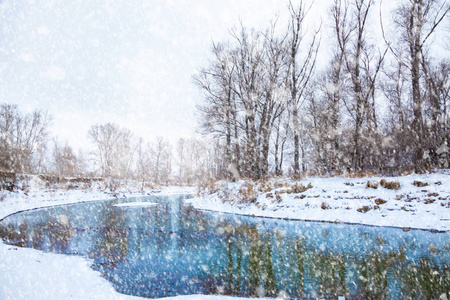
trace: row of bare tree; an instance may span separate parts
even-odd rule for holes
[[[46,112],[36,111],[30,114],[23,114],[16,105],[2,104],[0,108],[0,170],[9,171],[17,173],[48,173],[71,177],[80,176],[100,176],[106,179],[139,180],[142,184],[149,183],[153,185],[169,184],[190,185],[198,184],[202,181],[218,177],[221,172],[221,152],[216,150],[216,145],[210,145],[194,138],[188,139],[180,138],[174,148],[165,138],[159,137],[153,142],[146,142],[141,138],[137,137],[129,130],[112,123],[91,126],[88,135],[93,147],[89,150],[80,150],[77,154],[68,143],[61,144],[55,139],[51,139],[49,132],[51,117]]]
[[[94,146],[92,157],[98,174],[105,178],[134,179],[143,183],[147,181],[157,184],[166,184],[193,185],[219,177],[220,171],[218,169],[221,153],[216,153],[216,147],[194,138],[186,139],[180,138],[174,147],[162,137],[158,137],[153,143],[147,143],[141,138],[135,137],[131,131],[111,123],[92,126],[88,134]]]
[[[450,163],[448,148],[450,135],[449,124],[449,77],[450,63],[448,49],[438,55],[432,51],[431,38],[448,37],[448,31],[438,30],[441,23],[449,20],[450,5],[446,1],[430,0],[400,0],[390,22],[372,22],[377,13],[374,0],[334,0],[330,9],[327,27],[331,27],[333,32],[325,45],[320,42],[320,28],[308,36],[304,29],[310,7],[299,1],[298,7],[289,2],[290,21],[287,30],[278,30],[274,21],[267,30],[246,29],[243,25],[231,30],[230,41],[212,44],[213,58],[208,66],[200,70],[194,80],[203,92],[203,103],[199,107],[203,133],[213,137],[225,150],[221,177],[232,179],[240,177],[263,178],[270,174],[279,175],[287,171],[297,176],[306,171],[324,174],[365,171],[381,172],[411,170],[422,173],[426,168],[448,167]],[[317,70],[316,64],[319,47],[327,47],[328,65],[324,70]],[[375,43],[370,37],[377,30],[381,31],[384,41]],[[390,24],[386,29],[384,23]]]

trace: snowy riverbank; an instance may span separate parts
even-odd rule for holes
[[[219,182],[200,196],[188,201],[198,209],[212,210],[237,214],[276,218],[358,224],[432,230],[450,232],[450,172],[446,170],[436,173],[420,175],[415,174],[399,177],[378,177],[348,178],[344,177],[322,178],[313,177],[297,181],[285,179],[273,179],[262,182],[241,181],[232,183],[226,182]],[[384,187],[380,183],[384,178]]]
[[[352,223],[443,231],[450,232],[450,171],[425,175],[413,175],[391,178],[374,177],[368,178],[307,178],[297,182],[286,179],[273,179],[265,182],[253,183],[242,181],[234,183],[220,182],[208,192],[189,201],[197,208],[233,213],[278,218]],[[0,242],[0,299],[138,299],[115,292],[111,283],[101,277],[100,273],[90,268],[91,262],[83,257],[46,253],[32,249],[14,247]],[[0,219],[18,211],[42,207],[90,201],[98,201],[120,197],[139,197],[147,195],[153,191],[135,192],[131,189],[123,189],[113,194],[99,188],[73,189],[50,189],[31,185],[29,189],[5,193],[4,199],[0,203]],[[197,189],[167,188],[157,194],[193,193]],[[214,299],[218,296],[192,295],[179,297],[175,299]],[[389,189],[379,185],[383,178],[389,183],[396,182],[400,185],[398,189]],[[366,187],[369,180],[373,186],[378,184],[377,188]],[[247,196],[246,201],[241,197]],[[224,299],[232,297],[219,297]]]
[[[142,298],[125,295],[116,292],[111,283],[101,277],[100,273],[90,268],[91,263],[86,257],[64,255],[44,252],[27,248],[22,248],[8,245],[0,242],[0,299],[97,299],[142,299]],[[0,203],[0,219],[18,211],[51,206],[91,201],[101,201],[115,198],[113,194],[101,189],[67,190],[48,189],[32,186],[29,190],[4,193],[5,197]],[[134,192],[130,190],[121,190],[117,197],[141,197],[152,193],[151,189],[144,192]],[[157,195],[184,193],[192,193],[193,189],[179,188],[165,188]],[[215,299],[218,297],[193,295],[177,297],[172,299]]]
[[[0,292],[0,299],[129,299],[136,298],[118,294],[109,282],[101,277],[99,273],[90,268],[90,263],[86,258],[48,253],[32,249],[16,247],[0,243]],[[110,199],[114,197],[102,190],[89,189],[83,190],[55,190],[32,187],[29,191],[21,191],[5,193],[5,199],[0,202],[0,220],[10,214],[23,210],[88,201],[92,201]],[[127,196],[138,196],[138,193],[127,193]]]

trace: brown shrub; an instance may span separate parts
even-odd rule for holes
[[[381,205],[387,203],[387,201],[380,198],[378,198],[375,200],[375,204],[377,205]]]
[[[285,187],[287,183],[286,182],[282,182],[276,181],[274,184],[274,188],[280,188]]]
[[[371,207],[369,206],[364,206],[362,207],[357,209],[358,212],[365,213],[371,210]]]
[[[425,205],[426,204],[430,204],[435,202],[437,200],[428,198],[424,200]]]
[[[377,189],[379,184],[377,183],[379,182],[373,181],[367,181],[366,186],[366,188],[370,188]]]
[[[425,182],[419,181],[418,182],[417,180],[413,182],[413,185],[417,187],[424,187],[429,185],[429,184]]]
[[[321,207],[323,210],[328,209],[329,209],[329,206],[323,201],[321,205]]]
[[[383,178],[380,182],[380,185],[385,188],[387,189],[396,190],[400,189],[401,185],[400,182],[396,181],[387,181],[384,179]]]

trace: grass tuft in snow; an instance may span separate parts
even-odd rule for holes
[[[373,208],[369,206],[363,206],[359,208],[358,207],[357,211],[363,213],[365,213],[371,210]]]
[[[401,185],[400,182],[396,181],[388,181],[384,179],[383,178],[380,182],[380,185],[385,188],[387,189],[396,190],[400,189]]]
[[[414,187],[415,186],[418,187],[424,187],[429,185],[428,183],[416,180],[413,182]]]
[[[302,184],[296,183],[292,185],[291,184],[290,189],[289,188],[286,192],[289,194],[296,194],[305,192],[307,190],[312,188],[312,184],[310,182],[306,187]]]
[[[387,203],[387,201],[380,198],[378,198],[375,200],[375,204],[377,205],[381,205]]]

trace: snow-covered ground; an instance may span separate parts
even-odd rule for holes
[[[226,182],[219,182],[200,196],[189,200],[196,209],[204,209],[232,213],[265,217],[334,222],[433,230],[450,232],[450,172],[446,170],[441,172],[422,175],[415,174],[399,177],[378,177],[348,178],[344,177],[322,178],[315,177],[294,181],[286,179],[274,179],[262,182],[241,181],[232,183]],[[382,179],[388,182],[397,182],[401,185],[397,189],[384,188],[379,184]],[[377,188],[367,187],[368,180],[374,187],[378,184]],[[303,187],[308,188],[301,193]]]
[[[116,292],[110,282],[100,276],[100,273],[90,268],[91,262],[86,258],[78,256],[72,256],[42,252],[37,250],[12,246],[0,242],[0,299],[89,299],[142,299],[142,298],[125,295]],[[113,194],[102,189],[92,188],[80,190],[71,189],[67,190],[45,188],[38,182],[33,182],[34,178],[27,191],[7,192],[1,192],[5,197],[0,203],[0,219],[19,211],[43,207],[90,201],[99,201],[116,198]],[[116,193],[118,197],[138,197],[147,195],[153,191],[138,192],[127,189],[122,189]],[[194,189],[173,187],[163,189],[158,194],[192,193]],[[191,295],[172,298],[177,300],[182,299],[190,300],[195,299],[216,299],[216,296]],[[221,300],[228,297],[220,297]]]

